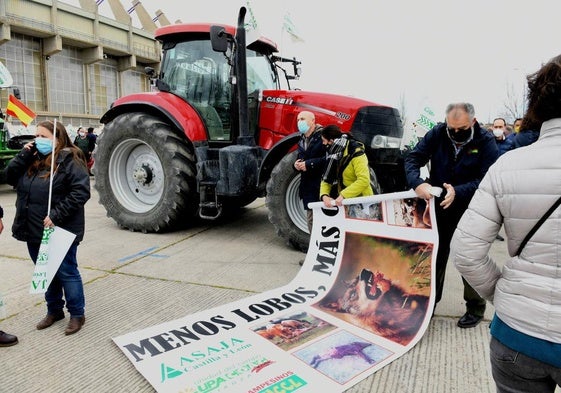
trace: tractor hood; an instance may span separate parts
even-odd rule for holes
[[[262,97],[259,126],[261,130],[269,130],[273,132],[277,132],[281,135],[287,135],[296,132],[296,119],[299,112],[305,110],[313,112],[316,118],[316,123],[325,126],[329,124],[337,124],[343,131],[352,133],[355,138],[370,146],[377,135],[376,142],[393,141],[391,145],[378,147],[399,147],[394,144],[399,144],[403,135],[403,127],[398,110],[394,108],[369,101],[352,97],[332,94],[291,90],[266,90],[262,92]],[[280,117],[278,112],[283,113]]]

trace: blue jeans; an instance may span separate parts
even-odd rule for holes
[[[492,336],[490,346],[490,357],[492,369],[492,373],[497,389],[497,393],[554,393],[557,385],[561,386],[561,369],[522,354],[509,348],[493,337]]]
[[[50,284],[45,294],[45,299],[47,303],[47,313],[53,315],[62,314],[65,303],[63,299],[63,291],[66,302],[66,306],[71,317],[80,317],[84,315],[85,300],[82,280],[78,268],[76,254],[78,245],[74,243],[70,247],[61,264],[53,280]],[[39,250],[39,244],[27,243],[29,254],[34,263],[36,262]]]

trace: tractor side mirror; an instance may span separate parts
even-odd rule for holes
[[[228,34],[223,26],[219,26],[215,25],[216,26],[211,26],[210,31],[210,35],[212,47],[214,51],[219,52],[225,53],[228,49]]]

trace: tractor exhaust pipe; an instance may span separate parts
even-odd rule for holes
[[[247,11],[245,7],[241,7],[239,12],[237,29],[236,34],[236,38],[237,48],[235,62],[238,76],[236,85],[237,87],[237,93],[239,117],[239,134],[237,144],[242,145],[254,146],[255,142],[254,135],[249,131],[248,110],[247,77],[246,54],[246,45],[245,16]]]

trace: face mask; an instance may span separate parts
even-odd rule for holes
[[[502,137],[504,133],[504,130],[500,128],[494,128],[493,131],[494,136],[497,138]]]
[[[473,127],[470,127],[469,129],[457,131],[449,131],[447,128],[448,135],[451,140],[456,143],[461,144],[465,143],[471,139],[473,135]]]
[[[39,153],[43,155],[47,155],[52,152],[53,144],[52,145],[52,140],[46,138],[40,137],[36,137],[35,140],[35,144],[37,149]]]
[[[306,120],[299,120],[297,124],[299,132],[302,134],[304,134],[309,131],[309,127],[310,128]]]
[[[520,125],[518,125],[514,127],[515,134],[516,132],[517,134],[520,130]]]
[[[79,134],[82,138],[83,137],[86,135],[85,132],[79,132]]]

